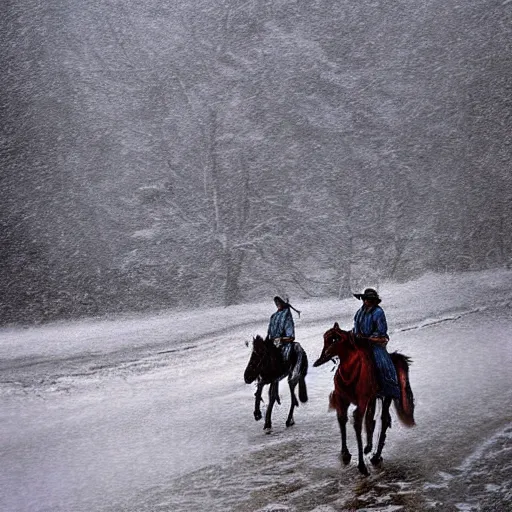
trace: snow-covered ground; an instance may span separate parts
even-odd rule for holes
[[[262,422],[256,423],[252,417],[254,388],[243,383],[243,373],[251,350],[244,344],[256,334],[264,334],[269,316],[275,310],[270,296],[268,303],[56,324],[39,327],[0,329],[0,510],[8,512],[173,511],[302,511],[329,512],[343,510],[512,510],[512,286],[512,271],[500,270],[452,275],[428,275],[407,284],[384,284],[379,287],[392,336],[388,348],[412,356],[411,382],[416,399],[416,428],[406,430],[395,420],[384,451],[384,463],[367,478],[360,477],[354,463],[346,468],[339,461],[340,438],[335,415],[327,411],[327,398],[332,386],[331,365],[310,369],[307,379],[310,401],[295,411],[296,425],[288,429],[284,425],[289,402],[286,383],[281,386],[282,405],[275,408],[272,434],[264,435]],[[297,337],[312,361],[320,354],[323,332],[336,321],[348,329],[358,304],[357,299],[305,301],[294,305],[303,311],[296,323]],[[355,438],[349,427],[349,448],[356,454]]]

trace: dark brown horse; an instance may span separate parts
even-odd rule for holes
[[[350,404],[356,405],[353,415],[359,455],[358,470],[365,475],[369,474],[362,455],[372,452],[373,446],[373,435],[376,423],[374,417],[378,395],[378,386],[375,367],[370,346],[371,342],[366,339],[356,339],[351,332],[343,331],[336,322],[324,335],[324,347],[318,360],[314,364],[315,368],[338,356],[339,364],[334,377],[334,390],[330,395],[330,407],[336,410],[341,433],[341,456],[344,463],[348,464],[352,458],[346,443],[346,432],[347,414]],[[414,426],[414,401],[408,375],[410,359],[401,354],[395,352],[390,355],[396,369],[401,395],[400,399],[394,399],[398,419],[406,426]],[[373,465],[378,465],[382,460],[382,452],[386,437],[386,431],[391,425],[390,407],[392,398],[384,396],[382,405],[381,428],[377,450],[370,460]],[[367,442],[363,452],[362,435],[363,419],[365,415]]]
[[[288,362],[284,362],[280,349],[274,346],[273,342],[258,335],[254,338],[251,356],[244,374],[244,379],[247,385],[257,380],[257,389],[255,395],[255,404],[254,417],[257,422],[263,417],[260,408],[262,391],[264,386],[269,384],[269,402],[266,411],[264,429],[268,431],[271,429],[271,416],[275,402],[280,403],[278,386],[281,379],[287,377],[291,396],[291,405],[286,422],[287,427],[294,425],[293,413],[295,407],[299,405],[294,391],[298,381],[291,378],[298,357],[296,352],[292,350]],[[299,400],[303,403],[308,401],[307,389],[305,379],[308,369],[308,360],[305,352],[300,345],[296,348],[301,354],[301,365],[298,377],[299,393]]]

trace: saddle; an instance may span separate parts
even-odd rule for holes
[[[374,343],[385,347],[387,346],[389,339],[385,337],[368,337],[357,335],[354,336],[354,337],[356,341],[363,341],[369,343],[370,345]]]
[[[278,348],[279,348],[283,345],[287,345],[294,342],[294,338],[292,337],[277,337],[279,338],[274,338],[272,341],[274,345]]]

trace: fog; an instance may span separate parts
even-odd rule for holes
[[[0,7],[0,175],[2,196],[0,207],[0,509],[12,512],[261,511],[331,512],[345,510],[505,510],[510,504],[510,344],[512,217],[511,131],[512,11],[511,1],[439,0],[396,2],[325,0],[122,1],[5,0]],[[338,425],[326,409],[333,375],[329,368],[309,369],[310,402],[297,410],[295,427],[286,430],[281,420],[287,403],[276,410],[272,435],[266,435],[252,417],[253,389],[241,379],[250,353],[244,343],[265,330],[275,294],[287,298],[303,312],[296,331],[311,360],[318,355],[323,332],[335,321],[349,329],[357,303],[352,294],[372,285],[380,291],[391,328],[390,350],[400,350],[414,359],[411,381],[416,398],[418,427],[407,431],[395,424],[388,437],[383,466],[363,480],[353,466],[340,467]]]
[[[348,297],[352,291],[389,280],[405,282],[429,271],[461,271],[509,266],[511,250],[510,96],[512,3],[439,1],[417,2],[272,1],[174,2],[167,6],[153,0],[97,3],[24,1],[3,3],[0,16],[2,124],[0,155],[2,169],[0,315],[2,324],[28,323],[138,311],[254,303],[278,293],[298,299]]]

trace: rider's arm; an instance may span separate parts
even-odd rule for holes
[[[358,335],[362,334],[360,333],[359,324],[359,319],[362,312],[362,309],[359,309],[354,316],[353,327],[352,332],[353,330],[354,335],[358,336]]]
[[[295,334],[293,318],[291,313],[289,309],[287,311],[283,328],[283,338],[284,338],[288,341],[294,341],[295,337]]]
[[[276,334],[273,331],[275,330],[274,326],[275,320],[275,313],[271,315],[267,332],[267,337],[268,339],[272,339],[272,334]]]
[[[374,311],[373,326],[373,331],[370,337],[375,341],[382,342],[387,342],[389,339],[387,332],[387,323],[384,311],[379,308]]]

